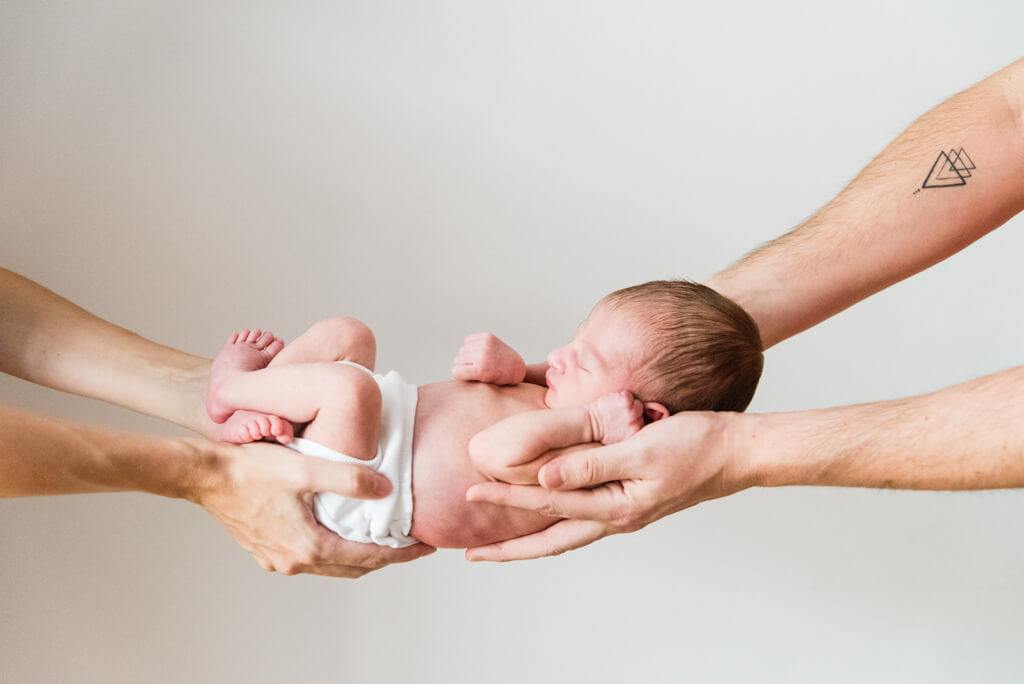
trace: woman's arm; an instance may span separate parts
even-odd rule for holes
[[[142,413],[164,419],[211,437],[217,433],[206,413],[204,404],[210,361],[151,341],[94,315],[36,283],[6,269],[0,268],[0,371],[58,390],[102,400]]]
[[[312,515],[309,500],[316,491],[331,491],[364,498],[378,498],[390,492],[390,482],[367,468],[333,463],[264,443],[240,447],[216,444],[201,438],[177,439],[124,432],[60,421],[0,406],[0,497],[127,491],[137,491],[193,501],[217,519],[265,569],[289,574],[310,573],[353,578],[389,564],[414,559],[433,551],[423,544],[398,550],[346,541],[319,525]]]
[[[188,499],[205,507],[266,569],[354,577],[391,563],[413,559],[433,551],[424,544],[397,550],[344,541],[315,522],[310,502],[313,491],[331,491],[355,498],[380,498],[391,484],[368,468],[338,464],[304,456],[279,446],[260,444],[237,448],[196,439],[171,439],[66,423],[0,406],[0,497],[130,490]],[[0,371],[57,389],[99,399],[165,419],[205,434],[215,434],[204,405],[210,361],[147,340],[97,317],[43,287],[8,270],[0,268]]]

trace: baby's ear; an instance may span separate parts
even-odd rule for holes
[[[669,410],[662,404],[655,402],[645,402],[643,412],[645,425],[654,422],[669,416],[670,414]]]

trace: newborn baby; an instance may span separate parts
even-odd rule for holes
[[[413,387],[395,373],[375,374],[375,340],[369,328],[352,318],[322,320],[288,346],[266,331],[248,330],[230,337],[213,363],[207,405],[211,418],[222,425],[221,439],[236,443],[273,438],[303,453],[372,467],[392,480],[393,492],[383,500],[358,500],[324,492],[315,497],[314,509],[320,522],[346,539],[398,547],[421,541],[437,547],[473,547],[533,533],[551,525],[556,519],[533,512],[465,500],[466,489],[491,478],[519,484],[536,484],[539,468],[565,448],[626,439],[647,423],[685,409],[743,411],[752,397],[763,365],[760,338],[755,323],[739,306],[705,286],[683,281],[654,281],[614,292],[599,301],[568,344],[548,354],[547,363],[528,368],[519,355],[491,335],[469,336],[452,371],[459,380]]]

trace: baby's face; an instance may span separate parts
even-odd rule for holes
[[[610,393],[626,390],[634,391],[637,383],[636,371],[640,368],[645,355],[646,340],[635,317],[624,309],[614,309],[600,302],[577,330],[570,343],[551,352],[548,357],[549,368],[546,377],[548,389],[544,402],[550,409],[582,405]]]

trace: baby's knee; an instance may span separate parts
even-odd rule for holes
[[[382,401],[379,387],[375,379],[363,370],[344,365],[332,364],[325,367],[325,371],[329,371],[331,386],[329,394],[333,402],[337,402],[347,407],[360,407],[379,411]]]
[[[310,328],[324,344],[336,351],[338,359],[348,359],[370,368],[374,366],[376,346],[374,332],[365,324],[354,317],[334,317],[319,321]]]

